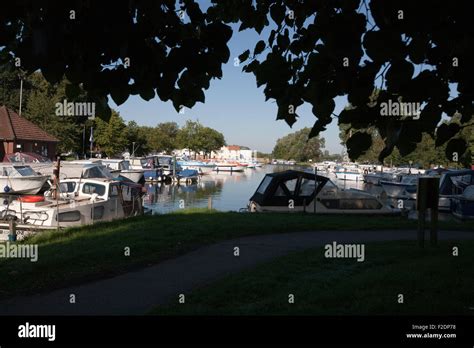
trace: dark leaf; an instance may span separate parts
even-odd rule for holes
[[[365,132],[358,131],[349,138],[346,143],[348,154],[351,160],[355,160],[365,153],[372,145],[372,139],[371,135]]]

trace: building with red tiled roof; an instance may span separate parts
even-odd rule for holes
[[[34,152],[53,159],[56,153],[56,147],[59,140],[42,129],[30,121],[4,106],[0,106],[0,140],[3,144],[0,148],[0,161],[4,158],[5,154],[17,152]]]

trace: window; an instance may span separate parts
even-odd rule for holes
[[[264,194],[268,186],[272,180],[272,177],[268,176],[266,176],[263,180],[259,187],[258,186],[257,193]]]
[[[15,166],[15,168],[21,176],[32,176],[36,175],[36,174],[31,167],[27,166]]]
[[[82,191],[85,194],[93,194],[95,193],[99,195],[99,196],[103,196],[105,194],[106,190],[105,186],[103,185],[92,183],[85,183]]]
[[[278,197],[283,197],[287,196],[281,185],[282,185],[284,184],[280,184],[277,189],[275,193],[275,196]]]
[[[61,182],[60,185],[60,192],[66,193],[70,193],[74,192],[76,187],[76,183],[74,182]]]
[[[124,170],[130,170],[130,162],[128,161],[125,161],[121,162],[121,168],[119,169]]]
[[[117,197],[119,194],[118,189],[119,191],[118,185],[111,185],[110,188],[109,196],[112,197]]]
[[[59,222],[71,222],[80,221],[81,217],[81,215],[79,211],[67,211],[69,212],[65,212],[59,213],[57,217],[56,216],[57,221],[59,217]]]
[[[105,209],[104,206],[95,206],[93,210],[93,219],[96,220],[101,219],[103,218]]]
[[[99,166],[94,166],[84,171],[84,173],[83,177],[86,178],[102,178],[106,177],[106,176]]]
[[[316,181],[304,178],[303,178],[301,182],[300,188],[299,191],[299,196],[310,196],[314,193],[315,189],[315,182]]]
[[[285,182],[285,185],[289,191],[291,195],[293,195],[295,191],[297,182],[298,182],[298,178],[294,178],[296,179],[292,179]]]

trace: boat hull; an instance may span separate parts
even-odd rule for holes
[[[49,178],[46,174],[41,176],[33,176],[11,177],[6,178],[4,177],[0,178],[0,189],[2,193],[31,194],[37,194],[41,190],[43,186]]]
[[[363,181],[364,178],[363,177],[360,173],[344,172],[336,172],[335,174],[337,179],[341,180],[352,181]]]
[[[132,181],[136,183],[138,183],[143,180],[144,175],[144,171],[136,170],[122,170],[120,173],[120,175],[131,180]]]
[[[405,184],[394,182],[381,181],[380,184],[385,192],[386,192],[387,196],[392,197],[401,197],[412,196],[414,193],[416,196],[416,190],[417,186],[415,185]]]
[[[227,166],[223,165],[219,165],[214,168],[214,171],[219,172],[242,172],[244,171],[244,167],[242,166],[233,166],[229,165]]]

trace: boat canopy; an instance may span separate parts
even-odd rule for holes
[[[467,169],[463,170],[449,171],[444,173],[442,177],[439,190],[439,194],[444,195],[455,195],[462,194],[465,189],[469,186],[474,184],[474,170]]]
[[[253,196],[249,199],[263,206],[286,206],[291,198],[296,205],[300,205],[304,202],[307,204],[313,200],[316,195],[320,192],[325,185],[335,185],[326,177],[313,174],[308,172],[290,170],[282,172],[267,174],[262,181]]]
[[[28,163],[52,163],[52,161],[48,158],[36,153],[30,152],[15,152],[17,153],[13,153],[5,154],[3,161],[4,162],[15,163],[21,164]]]

